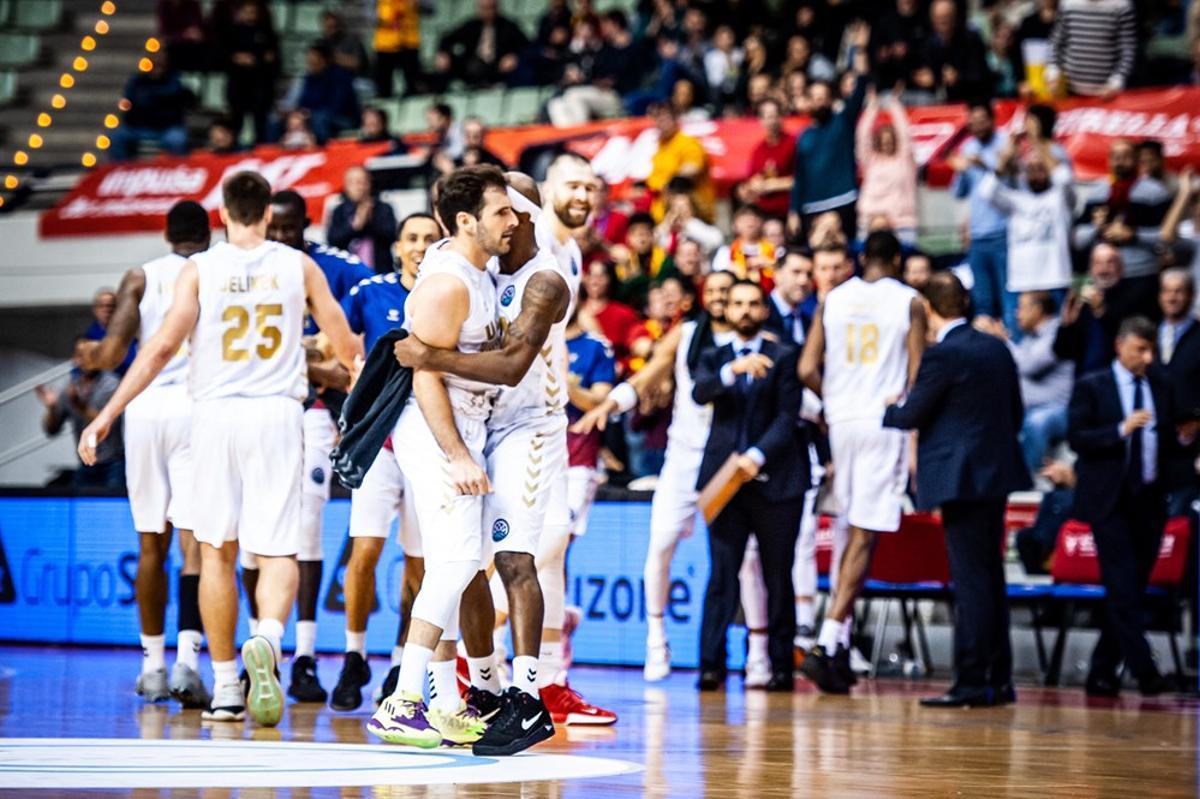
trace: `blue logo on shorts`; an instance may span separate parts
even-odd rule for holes
[[[315,467],[311,473],[311,477],[314,483],[318,485],[324,484],[326,476],[324,470],[320,467]]]
[[[505,519],[497,519],[494,523],[492,529],[492,538],[494,542],[499,542],[506,538],[510,531],[509,525]]]
[[[510,305],[515,296],[515,287],[511,285],[506,287],[502,293],[500,301],[501,305],[506,307]]]
[[[570,261],[571,265],[571,270],[572,276],[577,276],[579,273],[579,266],[573,257]]]

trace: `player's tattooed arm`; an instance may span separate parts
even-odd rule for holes
[[[524,376],[544,345],[552,325],[564,319],[569,302],[569,292],[565,280],[555,272],[544,270],[532,276],[526,286],[522,300],[522,311],[507,329],[501,348],[480,353],[461,353],[456,350],[432,347],[414,335],[398,342],[395,348],[397,358],[402,365],[450,373],[471,380],[509,386],[516,386]]]
[[[799,377],[802,384],[820,397],[823,378],[821,369],[825,353],[825,346],[823,322],[823,306],[818,306],[809,329],[808,337],[798,365]]]
[[[139,304],[144,295],[146,279],[143,269],[132,269],[125,274],[118,290],[116,306],[103,339],[81,344],[78,350],[84,370],[113,370],[122,363],[140,328]]]

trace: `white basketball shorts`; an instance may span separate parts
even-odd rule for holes
[[[406,482],[392,450],[383,447],[365,475],[361,487],[352,491],[349,529],[351,537],[363,537],[386,538],[389,534],[392,522],[400,518],[398,542],[407,557],[422,557],[419,525],[416,517],[415,504],[411,491],[407,490]]]
[[[130,403],[124,414],[124,437],[128,493],[135,530],[142,533],[164,533],[168,522],[176,529],[192,530],[194,523],[191,503],[194,480],[190,443],[191,435],[192,403],[185,383],[149,388]]]
[[[830,425],[830,443],[834,469],[833,490],[839,508],[849,525],[866,530],[880,532],[894,532],[899,530],[907,477],[907,432],[882,427],[878,420],[849,420]]]

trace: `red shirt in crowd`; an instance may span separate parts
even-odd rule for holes
[[[750,162],[750,174],[768,178],[793,176],[796,143],[795,138],[786,133],[782,133],[779,142],[773,145],[764,138],[752,151]],[[767,216],[783,218],[787,216],[790,197],[790,192],[781,191],[762,195],[756,203]]]
[[[641,321],[637,313],[630,307],[622,303],[611,301],[594,316],[608,342],[612,345],[619,367],[619,374],[627,372],[630,355],[630,346],[640,328]]]

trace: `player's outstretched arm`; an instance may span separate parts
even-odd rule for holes
[[[356,362],[363,358],[363,345],[361,339],[352,332],[347,322],[341,306],[333,297],[323,272],[309,256],[303,256],[306,299],[311,313],[318,326],[328,339],[332,347],[334,355],[340,363],[353,373],[356,369]]]
[[[825,353],[825,347],[823,321],[823,306],[818,306],[809,329],[808,336],[798,366],[800,380],[803,384],[817,395],[821,395],[822,382],[821,369]]]
[[[402,365],[450,373],[471,380],[513,387],[520,382],[544,345],[552,325],[564,319],[569,301],[569,290],[564,279],[554,271],[544,270],[532,276],[526,286],[522,300],[522,311],[508,328],[501,348],[487,352],[463,353],[451,348],[441,348],[418,333],[396,343],[396,355]]]
[[[96,446],[107,437],[113,424],[128,404],[146,388],[168,363],[194,328],[199,315],[198,276],[195,263],[188,261],[182,268],[176,283],[173,300],[161,327],[140,349],[137,356],[110,400],[81,435],[78,450],[81,460],[87,465],[94,465],[96,458]]]
[[[79,350],[83,369],[112,371],[121,364],[138,333],[140,325],[139,305],[145,292],[145,272],[139,268],[126,271],[118,290],[116,307],[103,340],[85,343]]]
[[[677,351],[682,335],[682,325],[675,325],[655,346],[648,362],[635,374],[619,385],[620,391],[614,394],[609,386],[602,394],[596,390],[597,386],[592,387],[596,401],[589,404],[584,397],[584,405],[572,398],[572,403],[586,413],[570,428],[573,433],[585,434],[596,430],[605,431],[609,417],[623,411],[621,400],[623,395],[631,409],[640,400],[646,399],[651,389],[660,384],[671,376]],[[628,397],[629,389],[635,393],[635,397]]]

